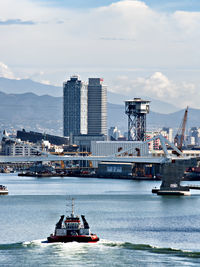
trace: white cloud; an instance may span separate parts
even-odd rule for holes
[[[102,76],[112,76],[115,90],[121,92],[134,90],[139,94],[141,90],[145,94],[164,100],[182,105],[187,101],[200,107],[198,99],[199,95],[197,88],[193,81],[185,82],[185,72],[182,72],[182,82],[178,82],[174,74],[173,80],[162,73],[162,69],[170,70],[183,69],[200,69],[200,37],[199,33],[200,23],[200,12],[185,12],[179,11],[172,13],[165,13],[153,10],[144,2],[137,0],[128,0],[120,1],[104,7],[80,10],[63,8],[47,7],[38,4],[38,1],[24,0],[8,0],[0,2],[0,21],[7,21],[17,19],[21,21],[35,21],[36,25],[1,25],[0,30],[1,39],[0,48],[0,60],[19,69],[19,73],[30,76],[42,69],[45,73],[37,78],[43,81],[52,81],[62,84],[62,77],[66,78],[66,72],[73,74],[71,70],[82,69],[83,73],[87,71],[91,76],[98,73],[94,72],[97,68]],[[130,84],[130,71],[128,80],[121,78],[120,88],[114,80],[117,75],[113,69],[121,69],[123,75],[127,76],[126,69],[142,69],[137,77],[132,78]],[[159,70],[146,79],[145,69],[152,73],[152,69]],[[196,72],[196,84],[200,82],[199,73]]]
[[[175,22],[181,31],[182,32],[184,32],[187,36],[188,38],[188,35],[193,35],[197,35],[198,34],[198,30],[200,26],[200,12],[190,12],[182,11],[178,11],[174,13],[173,17],[175,20]]]
[[[47,85],[51,85],[51,82],[47,80],[41,80],[40,83]]]
[[[0,33],[7,38],[7,50],[13,49],[12,54],[21,53],[26,48],[30,48],[29,52],[20,58],[22,62],[30,60],[35,64],[37,59],[43,64],[63,64],[67,62],[74,64],[80,64],[80,62],[91,65],[97,64],[101,65],[105,64],[110,65],[132,65],[143,64],[147,65],[156,64],[166,64],[173,59],[178,64],[180,60],[179,57],[175,58],[173,53],[180,52],[179,46],[183,44],[175,43],[173,41],[182,41],[186,32],[191,30],[191,34],[195,34],[198,27],[193,26],[193,32],[189,27],[191,20],[193,25],[198,25],[199,13],[179,12],[172,14],[159,13],[154,11],[141,1],[131,0],[120,1],[104,7],[90,9],[86,11],[54,8],[40,6],[35,2],[28,0],[9,0],[0,2],[0,9],[4,15],[2,19],[7,20],[16,19],[40,22],[39,25],[32,25],[32,28],[15,26],[9,29],[10,36],[2,29]],[[13,40],[14,38],[16,47],[13,47]],[[64,22],[58,25],[57,20]],[[12,5],[12,9],[8,8]],[[34,57],[37,53],[38,57]]]
[[[179,107],[183,108],[188,105],[191,106],[199,107],[200,94],[197,87],[193,84],[184,82],[179,83],[175,83],[174,81],[169,80],[167,76],[160,72],[154,72],[151,76],[146,78],[142,77],[132,80],[127,76],[118,77],[112,87],[112,91],[116,92],[120,94],[125,94],[131,98],[138,97],[143,97],[147,98],[150,97],[161,100],[166,102],[171,103]]]
[[[0,62],[0,77],[12,79],[16,78],[15,77],[13,73],[7,65],[2,62]]]

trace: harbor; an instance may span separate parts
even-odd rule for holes
[[[89,0],[8,0],[0,2],[1,15],[0,20],[1,47],[0,66],[0,267],[166,267],[200,267],[200,100],[199,49],[200,1],[116,0],[93,1]]]
[[[199,254],[200,249],[199,242],[200,235],[199,230],[199,191],[194,190],[192,197],[187,198],[175,196],[171,197],[167,196],[163,197],[157,196],[151,193],[151,188],[160,186],[160,181],[153,181],[149,182],[143,181],[103,179],[84,179],[72,177],[57,177],[38,179],[31,177],[20,177],[15,174],[0,174],[1,184],[7,184],[9,189],[9,195],[1,197],[1,214],[7,214],[0,218],[1,243],[0,248],[0,265],[5,266],[17,261],[18,266],[23,266],[24,261],[33,266],[38,259],[42,265],[61,265],[67,262],[69,266],[77,265],[77,256],[79,263],[90,265],[94,264],[94,254],[99,256],[95,258],[95,265],[111,265],[114,260],[120,265],[136,263],[141,264],[141,259],[145,266],[157,261],[160,266],[164,264],[176,266],[181,266],[186,263],[190,266],[198,263],[200,259]],[[46,244],[46,237],[53,231],[58,219],[65,209],[70,211],[71,207],[65,208],[66,199],[75,198],[76,213],[80,214],[84,212],[92,230],[102,239],[97,244],[81,244],[75,243],[67,244]],[[8,226],[15,231],[5,231],[8,224],[7,218],[11,218]]]

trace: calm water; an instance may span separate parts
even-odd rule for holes
[[[164,197],[151,194],[151,190],[154,186],[158,186],[161,182],[142,182],[105,179],[57,178],[45,178],[41,179],[25,177],[19,177],[15,175],[1,174],[0,183],[8,186],[9,196],[0,196],[0,266],[121,266],[200,266],[200,191],[193,191],[191,197]],[[54,227],[60,215],[65,214],[66,208],[66,199],[70,196],[75,198],[75,214],[85,214],[93,232],[98,234],[102,241],[95,244],[81,244],[77,243],[57,244],[45,244],[46,237],[54,231]]]

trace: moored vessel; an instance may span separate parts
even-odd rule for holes
[[[8,194],[8,190],[6,186],[0,185],[0,195],[7,195]]]
[[[54,234],[52,234],[47,238],[48,242],[52,243],[53,242],[65,242],[63,243],[70,242],[74,242],[72,241],[87,243],[95,243],[99,241],[99,237],[95,234],[92,234],[88,223],[86,220],[84,215],[81,215],[82,223],[81,225],[81,221],[79,216],[75,216],[74,213],[74,201],[72,198],[72,212],[70,216],[61,215],[60,220],[59,220],[55,227],[55,229]]]

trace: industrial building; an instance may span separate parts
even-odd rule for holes
[[[68,81],[63,83],[63,132],[64,136],[67,136],[83,134],[87,134],[88,128],[87,130],[88,124],[87,125],[88,120],[87,118],[88,114],[87,101],[88,101],[87,96],[87,85],[83,82],[81,81],[77,75],[73,75]]]
[[[56,136],[48,134],[31,131],[30,132],[26,132],[24,128],[22,131],[18,130],[17,133],[16,139],[21,139],[22,141],[26,141],[34,143],[42,142],[40,141],[44,140],[49,141],[50,144],[59,146],[62,145],[68,145],[69,143],[69,138],[65,137]]]
[[[149,154],[148,144],[140,141],[93,141],[91,143],[91,152],[93,156],[108,156],[113,155],[120,152],[127,151],[126,153],[122,153],[124,157],[125,156],[137,156],[139,151],[140,156],[148,156]],[[93,166],[96,167],[97,167],[97,162],[93,162]]]
[[[156,179],[160,179],[160,176],[161,168],[160,164],[136,163],[116,162],[101,162],[98,164],[98,168],[96,172],[97,173],[97,177],[104,178],[109,178],[128,179],[144,180]]]
[[[103,135],[92,135],[88,134],[86,135],[74,135],[73,138],[73,143],[77,145],[78,145],[80,153],[81,152],[91,152],[92,148],[91,150],[91,143],[97,141],[104,141],[106,140],[106,136],[102,134]]]
[[[129,163],[119,162],[121,163],[115,162],[102,162],[98,164],[97,175],[98,177],[103,178],[107,177],[110,178],[130,178],[128,179],[132,178],[132,172],[134,163]]]

